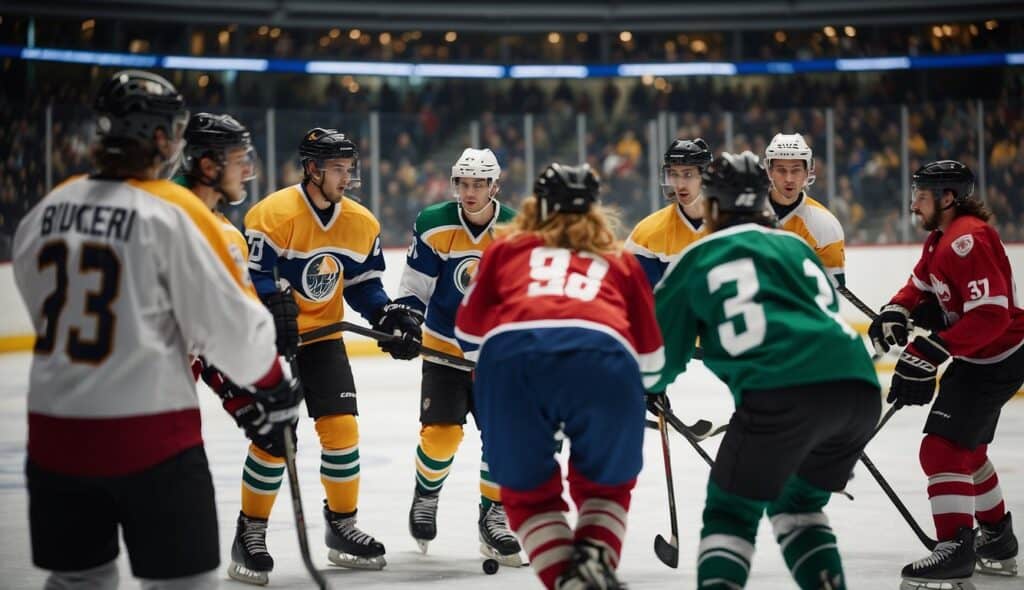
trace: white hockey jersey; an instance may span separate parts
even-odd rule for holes
[[[202,442],[196,389],[189,366],[189,351],[203,355],[236,383],[249,384],[264,376],[276,358],[274,323],[270,314],[246,286],[249,282],[244,255],[228,238],[221,223],[192,192],[169,181],[105,180],[78,177],[56,188],[31,210],[19,224],[14,240],[14,274],[37,334],[29,383],[29,459],[43,469],[73,475],[107,476],[138,472]]]

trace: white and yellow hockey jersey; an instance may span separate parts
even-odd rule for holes
[[[670,263],[676,259],[685,248],[702,237],[707,233],[703,222],[695,223],[685,216],[680,206],[675,202],[653,213],[640,221],[631,233],[625,244],[625,249],[633,253],[637,258],[645,272],[652,288],[658,283]]]
[[[276,356],[274,325],[271,315],[249,291],[243,252],[229,241],[222,224],[192,192],[169,181],[105,180],[79,177],[59,186],[34,207],[19,224],[14,243],[14,276],[37,333],[28,394],[30,460],[46,470],[75,475],[107,476],[138,472],[202,442],[196,388],[189,366],[189,352],[201,353],[236,383],[251,384],[267,373]]]
[[[843,228],[834,215],[820,203],[803,192],[794,208],[787,207],[782,208],[772,201],[772,205],[779,218],[780,228],[798,235],[806,241],[816,253],[831,278],[839,285],[845,284],[845,252]]]

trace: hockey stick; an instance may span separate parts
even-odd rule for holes
[[[670,426],[682,435],[685,429],[694,438],[699,441],[702,441],[722,433],[726,430],[727,425],[722,425],[716,426],[708,420],[700,419],[691,425],[687,425],[681,422],[677,416],[670,414],[665,418]],[[659,427],[657,420],[645,419],[646,427],[657,431]]]
[[[924,546],[929,550],[933,550],[938,542],[926,534],[888,483],[871,460],[867,456],[866,454],[862,454],[860,459],[882,489],[892,502],[898,511]]]
[[[301,558],[306,569],[320,590],[326,590],[330,587],[323,575],[313,564],[308,543],[307,530],[301,498],[296,461],[296,450],[293,437],[294,431],[290,425],[286,425],[283,431],[285,452],[285,462],[287,470],[297,534],[299,543]]]
[[[868,318],[873,320],[878,317],[878,313],[876,312],[852,292],[844,285],[837,285],[835,288],[845,299],[865,314]]]
[[[660,534],[656,535],[654,542],[654,551],[656,555],[663,563],[672,568],[677,568],[679,559],[678,536],[678,521],[675,500],[668,434],[664,412],[658,412],[658,428],[660,432],[667,487],[671,534],[669,542]]]
[[[340,321],[305,332],[300,337],[300,344],[309,342],[313,340],[345,331],[350,332],[371,338],[380,342],[386,342],[400,339],[400,337],[345,321]],[[428,348],[422,348],[421,356],[430,361],[467,371],[475,369],[474,362],[458,356]]]
[[[323,575],[313,564],[309,547],[307,529],[301,497],[296,458],[295,433],[292,425],[286,424],[283,429],[285,462],[287,471],[292,505],[301,557],[305,568],[313,580],[319,590],[326,590],[330,587]],[[291,369],[292,375],[298,378],[298,372],[295,360],[294,352],[286,357]],[[278,272],[276,266],[274,269],[275,283],[278,283]]]

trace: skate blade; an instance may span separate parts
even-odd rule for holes
[[[269,582],[269,577],[267,572],[251,570],[240,564],[232,562],[229,566],[227,572],[229,578],[245,583],[253,585],[266,586]]]
[[[976,571],[981,574],[1003,576],[1011,577],[1018,575],[1018,568],[1016,558],[1011,558],[1003,560],[979,558],[976,563]]]
[[[425,540],[415,539],[416,542],[421,553],[425,555],[429,552],[428,551],[430,541]]]
[[[900,590],[977,590],[970,578],[954,578],[943,580],[939,580],[919,578],[904,578],[900,585]]]
[[[507,567],[520,567],[526,564],[519,553],[504,555],[498,552],[496,549],[485,543],[481,543],[479,549],[480,552],[483,557],[493,559],[499,563],[499,565]]]
[[[338,566],[350,569],[373,570],[382,570],[386,565],[386,561],[383,555],[371,558],[365,557],[360,557],[330,549],[328,555],[328,560],[332,563]]]

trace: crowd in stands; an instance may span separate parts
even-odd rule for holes
[[[293,59],[334,59],[498,63],[587,63],[707,60],[743,61],[748,60],[805,59],[972,53],[1013,49],[1024,32],[1024,19],[992,19],[975,22],[925,22],[916,24],[856,26],[841,22],[813,29],[718,32],[639,32],[623,31],[593,34],[574,31],[503,34],[485,32],[361,30],[331,24],[322,28],[286,29],[272,25],[223,25],[189,24],[176,27],[153,21],[122,22],[91,18],[69,19],[36,17],[33,32],[36,46],[107,51],[208,56],[231,55]],[[10,16],[0,22],[0,43],[27,44],[29,17]]]
[[[802,132],[816,152],[816,182],[808,191],[835,211],[851,244],[894,243],[918,237],[905,231],[904,173],[933,158],[958,158],[985,175],[984,195],[1005,241],[1024,241],[1024,205],[1019,188],[1024,180],[1024,76],[1017,68],[994,72],[976,71],[970,77],[983,105],[983,138],[977,135],[979,100],[971,99],[968,88],[959,96],[907,82],[891,75],[861,78],[792,76],[757,79],[673,79],[661,84],[644,81],[541,84],[505,83],[494,89],[482,83],[432,81],[415,88],[365,84],[359,91],[296,92],[294,86],[264,89],[272,96],[291,96],[286,105],[276,105],[275,145],[267,146],[266,109],[261,100],[245,102],[246,89],[224,89],[215,101],[181,72],[169,74],[184,91],[194,110],[232,111],[252,129],[264,164],[276,162],[272,176],[265,169],[253,193],[266,194],[269,190],[301,180],[294,149],[302,133],[311,126],[334,126],[360,141],[363,186],[358,195],[369,206],[376,191],[386,247],[407,245],[415,213],[428,204],[450,198],[449,167],[476,132],[481,146],[493,148],[504,170],[501,197],[513,204],[529,190],[527,165],[536,170],[550,160],[579,161],[578,114],[585,114],[583,141],[586,160],[606,179],[604,200],[622,209],[626,223],[634,223],[662,202],[652,167],[658,167],[665,146],[650,144],[651,121],[659,121],[667,136],[707,138],[715,151],[751,149],[760,155],[775,132]],[[39,70],[32,92],[9,84],[0,90],[0,261],[10,257],[10,240],[20,216],[46,192],[48,158],[50,183],[90,169],[89,146],[92,136],[88,105],[93,89],[88,81]],[[380,161],[373,161],[368,112],[380,112]],[[828,163],[826,106],[833,110],[835,163]],[[902,162],[901,104],[907,107],[908,162]],[[52,103],[50,143],[46,142],[46,107]],[[237,223],[244,214],[245,205],[230,213]],[[996,76],[999,83],[978,85],[985,76]],[[102,70],[89,74],[96,80],[110,74]],[[533,118],[528,138],[526,114]],[[338,76],[326,86],[344,84]],[[265,185],[273,175],[277,187]]]

